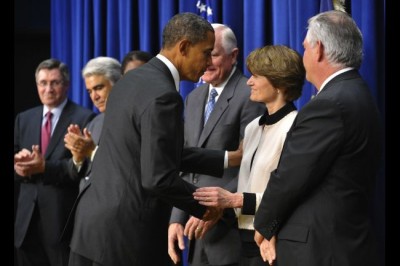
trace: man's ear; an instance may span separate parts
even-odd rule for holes
[[[321,41],[317,41],[316,45],[317,51],[316,49],[317,56],[317,60],[318,62],[322,61],[324,54],[324,47]]]
[[[187,55],[191,45],[191,42],[190,41],[186,39],[181,39],[183,40],[179,41],[179,50],[180,54],[184,56]]]

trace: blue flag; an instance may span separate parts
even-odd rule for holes
[[[212,23],[214,22],[213,15],[213,11],[211,7],[211,0],[198,0],[196,4],[197,12],[197,14],[208,20],[211,24]]]

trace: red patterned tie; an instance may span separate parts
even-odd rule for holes
[[[52,126],[51,122],[52,114],[49,110],[46,115],[46,121],[42,128],[41,133],[41,150],[43,155],[45,155],[48,145],[50,141],[51,135],[51,130]]]

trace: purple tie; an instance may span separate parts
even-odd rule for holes
[[[46,115],[46,121],[42,128],[41,133],[41,150],[43,155],[45,155],[48,145],[50,141],[51,135],[51,129],[52,127],[51,122],[52,114],[49,110]]]

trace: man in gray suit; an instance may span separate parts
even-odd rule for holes
[[[215,31],[215,44],[212,53],[212,63],[207,69],[202,78],[206,83],[193,90],[187,97],[185,103],[185,147],[197,147],[222,150],[237,150],[244,135],[244,130],[248,123],[265,112],[265,106],[261,104],[250,101],[250,88],[246,85],[247,79],[236,66],[239,51],[235,35],[231,29],[225,25],[219,24],[212,24]],[[240,241],[236,218],[232,210],[226,210],[222,219],[205,234],[203,233],[208,230],[198,218],[194,217],[175,207],[171,214],[169,230],[169,253],[172,260],[176,263],[181,259],[174,247],[177,243],[180,249],[184,249],[184,232],[190,238],[189,263],[194,266],[205,265],[237,265],[240,253]],[[223,187],[231,191],[236,191],[238,167],[225,169],[223,176],[219,178],[209,175],[190,173],[183,173],[182,178],[196,186],[216,186]],[[204,120],[210,93],[214,88],[217,94],[214,107],[209,115],[208,120]]]
[[[70,161],[71,170],[77,178],[81,178],[80,187],[80,191],[89,179],[89,174],[91,167],[91,162],[98,144],[100,137],[104,119],[104,113],[106,109],[106,102],[110,92],[115,83],[119,80],[122,75],[121,72],[121,65],[116,59],[109,57],[96,57],[88,62],[82,70],[82,76],[84,80],[87,91],[93,103],[100,112],[87,126],[82,132],[78,125],[69,125],[68,132],[64,137],[65,145],[71,152],[73,156]]]

